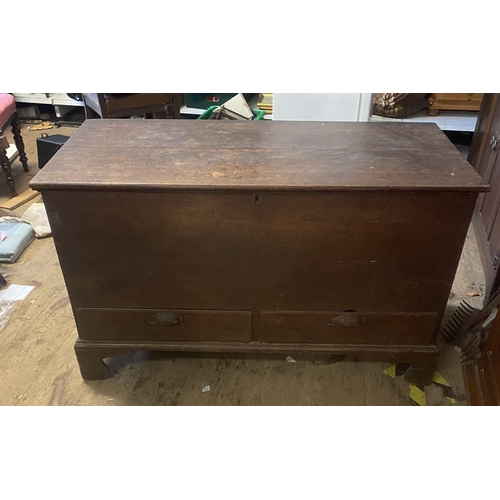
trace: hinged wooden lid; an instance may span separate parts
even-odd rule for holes
[[[470,191],[487,191],[487,184],[435,124],[335,122],[237,121],[171,120],[95,120],[86,121],[29,184],[36,190],[61,189],[87,189],[130,190],[141,189],[238,189],[346,191],[351,190]]]

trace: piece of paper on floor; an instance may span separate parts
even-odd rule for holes
[[[419,406],[426,406],[426,399],[425,392],[414,384],[409,384],[410,400],[415,404]]]
[[[392,378],[395,378],[396,376],[396,365],[393,365],[387,368],[388,369],[383,370],[383,374]]]
[[[211,391],[210,390],[210,386],[206,386],[202,388],[202,393],[207,392]]]
[[[437,384],[444,386],[450,387],[450,385],[438,371],[435,371],[433,375],[432,382],[434,382]]]
[[[439,387],[443,389],[444,396],[449,400],[451,404],[455,404],[456,400],[454,392],[452,388],[448,382],[439,372],[435,371],[433,377],[432,382]]]
[[[8,300],[15,301],[24,300],[35,287],[33,286],[12,284],[9,287],[3,290],[0,290],[0,300]]]
[[[293,363],[297,362],[296,361],[295,359],[290,356],[288,356],[285,358],[288,362]]]

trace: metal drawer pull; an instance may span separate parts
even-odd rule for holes
[[[366,320],[362,317],[358,315],[346,314],[341,314],[331,320],[328,324],[330,326],[342,326],[350,328],[359,326],[360,325],[366,323]]]
[[[493,150],[497,150],[500,143],[500,137],[498,133],[496,133],[491,137],[490,141],[490,145],[492,149]]]
[[[167,313],[159,312],[150,317],[149,322],[151,324],[161,324],[167,326],[175,325],[181,323],[184,319],[181,317],[171,313]]]

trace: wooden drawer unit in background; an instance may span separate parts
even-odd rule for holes
[[[488,186],[434,124],[393,123],[248,122],[96,120],[85,122],[31,184],[42,191],[79,332],[75,348],[84,379],[107,377],[103,357],[141,349],[181,351],[292,353],[329,353],[350,358],[410,362],[409,378],[428,379],[434,370],[438,352],[434,342],[442,318],[478,193]]]
[[[439,115],[441,111],[479,111],[480,109],[484,94],[480,93],[431,93],[428,98],[430,105],[427,110],[427,114],[430,116],[435,116]]]

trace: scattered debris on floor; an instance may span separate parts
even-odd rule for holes
[[[408,363],[399,363],[395,365],[393,365],[383,371],[383,373],[391,378],[393,378],[398,377],[403,375],[409,370],[410,366]]]
[[[383,374],[390,377],[391,378],[395,378],[396,376],[396,365],[393,365],[383,371]]]
[[[14,305],[13,301],[7,300],[0,300],[0,332],[5,329],[15,309],[15,305]]]
[[[444,396],[453,404],[457,403],[456,402],[456,397],[451,386],[446,380],[439,372],[435,371],[432,381],[436,386],[440,387],[443,391]]]
[[[0,290],[0,300],[11,301],[17,301],[24,300],[35,287],[33,286],[12,284],[5,289]]]
[[[295,359],[290,356],[287,356],[285,359],[290,363],[295,363],[296,361]]]
[[[451,386],[441,374],[436,370],[433,375],[432,382],[434,385],[442,389],[443,395],[451,404],[455,404],[457,399]],[[420,406],[426,406],[426,401],[425,388],[421,385],[409,383],[409,397],[412,404]],[[403,362],[396,365],[393,365],[383,370],[383,374],[393,379],[400,376],[404,375],[411,366]]]
[[[422,388],[415,384],[409,384],[409,394],[410,400],[414,405],[419,406],[426,406],[426,398],[424,390]]]
[[[33,126],[28,126],[28,129],[32,131],[38,131],[51,129],[53,128],[53,124],[49,121],[45,121],[41,123]]]
[[[482,296],[482,294],[478,291],[469,291],[471,292],[467,292],[466,295],[470,297],[475,297]]]
[[[30,223],[34,230],[36,238],[43,238],[51,235],[51,230],[49,222],[44,203],[34,203],[26,210],[20,219]]]
[[[203,393],[211,391],[210,390],[210,386],[206,386],[204,387],[203,387],[201,392]]]

